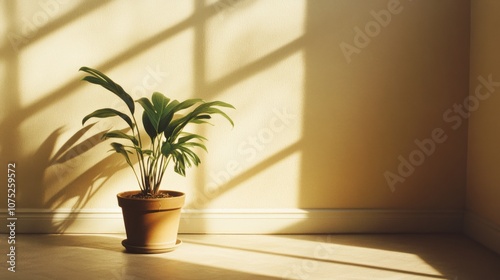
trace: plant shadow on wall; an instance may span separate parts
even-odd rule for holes
[[[44,200],[43,205],[44,209],[68,209],[62,214],[71,217],[59,218],[56,216],[60,213],[54,213],[51,220],[47,220],[46,224],[41,225],[44,231],[63,233],[76,221],[80,212],[85,206],[98,192],[114,174],[128,166],[124,163],[117,160],[116,155],[112,154],[102,157],[96,157],[98,151],[94,151],[108,143],[99,144],[106,130],[102,131],[90,136],[85,135],[96,123],[84,127],[71,136],[62,146],[49,157],[40,155],[36,158],[42,159],[47,157],[45,170],[42,176],[43,180],[43,192],[39,195]],[[47,141],[40,147],[39,151],[50,151],[54,144],[57,133],[62,129],[58,129],[53,133],[53,137],[49,137]],[[100,159],[94,163],[96,158]]]

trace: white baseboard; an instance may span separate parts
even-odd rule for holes
[[[467,235],[482,244],[499,254],[500,254],[500,227],[486,220],[471,212],[466,212],[465,217],[464,230]]]
[[[183,209],[179,233],[230,234],[303,234],[326,233],[417,233],[440,232],[461,232],[463,223],[463,211],[378,210],[372,209],[205,209],[201,210]],[[121,212],[117,210],[84,210],[77,212],[69,210],[61,210],[53,211],[29,209],[17,209],[16,233],[123,233],[124,229]],[[0,212],[0,220],[7,222],[7,216],[5,212]],[[6,233],[9,228],[2,226],[0,232]]]

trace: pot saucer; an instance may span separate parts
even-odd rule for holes
[[[146,254],[153,254],[169,252],[174,250],[183,243],[180,239],[177,239],[175,244],[174,245],[170,245],[170,244],[166,246],[161,244],[150,245],[146,246],[138,246],[127,244],[127,239],[125,239],[121,242],[124,247],[125,247],[127,252],[133,253]]]

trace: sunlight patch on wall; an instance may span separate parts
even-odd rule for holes
[[[300,173],[301,153],[291,146],[290,151],[284,154],[278,153],[262,160],[261,162],[252,168],[244,169],[245,162],[239,162],[235,160],[227,163],[225,169],[219,170],[212,170],[208,172],[204,189],[198,191],[192,194],[187,204],[189,209],[210,208],[290,208],[298,206],[294,204],[298,199],[300,191]],[[234,199],[238,197],[242,199]]]
[[[304,34],[305,11],[306,1],[291,1],[283,5],[278,2],[266,1],[240,1],[219,10],[208,22],[206,30],[207,46],[206,64],[207,64],[206,74],[208,81],[213,81],[231,73],[236,70],[259,60],[300,37]]]
[[[237,110],[228,112],[235,122],[235,127],[231,130],[226,124],[217,121],[215,127],[207,127],[206,134],[209,141],[207,145],[209,152],[203,159],[205,165],[199,170],[200,180],[195,196],[205,196],[206,204],[219,207],[236,207],[234,197],[248,197],[252,191],[255,196],[264,191],[269,193],[265,197],[280,197],[279,201],[274,204],[263,199],[260,206],[272,206],[295,207],[299,190],[300,158],[300,143],[302,136],[303,85],[304,81],[303,53],[299,51],[290,56],[239,81],[234,81],[235,85],[221,92],[216,98],[233,104]],[[217,199],[224,193],[225,199]]]
[[[207,143],[209,147],[217,157],[210,159],[212,164],[219,164],[232,157],[247,158],[253,161],[266,157],[278,151],[283,147],[297,142],[302,137],[302,117],[304,72],[302,52],[298,52],[268,68],[262,69],[253,75],[245,77],[238,81],[234,81],[235,85],[218,94],[215,98],[231,103],[236,107],[235,111],[230,113],[236,125],[230,132],[223,124],[208,128],[208,139],[214,139]],[[252,147],[254,151],[248,150]]]

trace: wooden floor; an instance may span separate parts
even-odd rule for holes
[[[28,235],[17,234],[16,239],[16,273],[9,272],[7,260],[8,248],[6,235],[0,235],[2,269],[0,273],[0,279],[103,279],[107,280],[118,279],[130,280],[149,279],[293,279],[380,279],[388,280],[419,279],[490,280],[500,279],[500,256],[462,235],[437,234],[421,235],[416,234],[402,235],[376,235],[179,235],[183,243],[173,252],[155,255],[139,255],[125,253],[120,243],[124,235]]]

